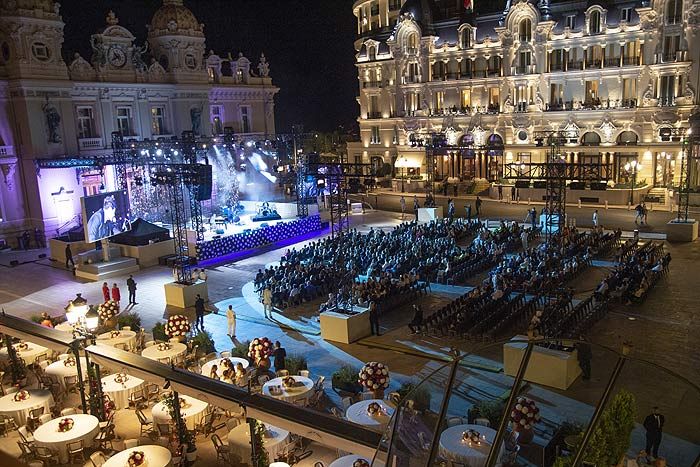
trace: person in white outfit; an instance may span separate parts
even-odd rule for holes
[[[268,313],[269,313],[269,317],[272,318],[272,293],[269,287],[266,287],[263,292],[263,299],[264,311],[265,317],[268,317]]]
[[[593,211],[592,219],[594,227],[598,228],[598,211],[597,209]]]
[[[235,338],[236,332],[236,314],[233,309],[232,305],[229,305],[227,311],[228,334],[231,338]]]

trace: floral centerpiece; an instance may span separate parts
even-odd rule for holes
[[[514,425],[514,430],[528,430],[532,428],[534,424],[538,423],[540,419],[539,409],[536,405],[534,401],[524,397],[518,397],[515,404],[510,413],[510,420]]]
[[[168,343],[160,343],[158,344],[157,345],[157,350],[163,352],[171,349],[171,345]]]
[[[131,452],[128,458],[128,466],[130,467],[134,467],[141,466],[145,461],[145,456],[143,451],[135,451]]]
[[[99,305],[97,311],[101,322],[105,322],[117,315],[119,312],[119,306],[116,302],[112,300],[108,300],[108,301],[104,303]]]
[[[467,431],[463,432],[462,437],[462,441],[467,442],[479,444],[481,443],[481,436],[480,432],[477,431],[472,429],[468,429]]]
[[[291,376],[287,376],[282,379],[283,386],[286,388],[292,388],[296,386],[297,384],[296,380]]]
[[[114,330],[110,332],[110,338],[112,339],[116,338],[120,336],[120,331],[116,330]]]
[[[183,315],[174,315],[169,317],[166,323],[165,328],[165,332],[167,336],[171,338],[184,336],[190,332],[190,324],[188,318]]]
[[[104,396],[104,413],[106,420],[107,418],[108,420],[111,415],[116,409],[116,404],[110,399],[108,399],[106,393]]]
[[[29,349],[29,345],[26,343],[21,341],[15,346],[18,351],[25,351]]]
[[[71,430],[73,428],[74,424],[74,420],[71,418],[64,418],[59,421],[58,426],[58,431],[61,432],[67,432]]]
[[[358,380],[359,384],[369,391],[380,392],[388,388],[390,379],[388,369],[383,363],[377,362],[369,362],[360,370]]]
[[[370,464],[366,459],[360,458],[353,462],[352,467],[370,467]]]
[[[367,409],[367,413],[371,416],[375,416],[380,414],[384,412],[380,404],[376,402],[372,402],[368,405]]]
[[[260,337],[252,340],[249,345],[248,356],[258,364],[261,360],[269,358],[274,352],[274,348],[272,343],[269,338],[265,337]]]
[[[116,373],[114,377],[114,381],[117,383],[121,384],[125,383],[129,379],[126,373]]]
[[[16,393],[15,392],[14,398],[13,396],[14,401],[19,402],[28,400],[30,397],[30,393],[26,390],[22,390]]]
[[[76,361],[74,357],[69,357],[63,360],[64,367],[75,367],[76,365]]]
[[[179,404],[181,409],[183,408],[187,408],[189,405],[185,399],[181,397],[179,399]]]

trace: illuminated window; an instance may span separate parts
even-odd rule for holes
[[[532,37],[532,24],[531,20],[526,18],[520,21],[519,26],[519,38],[521,42],[530,42]]]
[[[134,135],[133,131],[132,118],[132,108],[128,106],[119,106],[116,108],[117,112],[116,120],[117,118],[117,128],[120,133],[124,136],[130,136]]]
[[[77,107],[78,135],[80,139],[94,138],[96,133],[94,123],[93,111],[92,107]]]
[[[665,16],[667,24],[677,24],[681,22],[682,18],[682,0],[667,0],[666,10],[666,14]]]
[[[165,127],[165,109],[161,106],[156,107],[151,107],[151,129],[153,135],[159,135],[166,134]]]
[[[251,133],[250,116],[250,107],[246,106],[241,106],[240,110],[241,118],[241,133]]]
[[[461,107],[465,109],[470,107],[471,105],[471,90],[469,89],[465,89],[461,90]]]
[[[590,13],[589,24],[589,28],[590,34],[597,34],[601,32],[601,16],[599,11],[595,10]]]
[[[372,126],[371,129],[371,144],[379,144],[380,142],[380,127],[378,126]]]

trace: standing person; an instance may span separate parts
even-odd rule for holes
[[[467,222],[470,223],[471,223],[472,208],[471,203],[468,203],[466,207],[466,212]]]
[[[514,184],[511,188],[511,201],[516,201],[516,188]]]
[[[639,223],[640,221],[643,225],[643,209],[640,203],[635,208],[635,213],[636,211],[635,218],[635,224]]]
[[[118,306],[119,305],[121,297],[120,293],[120,289],[116,283],[113,283],[112,289],[111,290],[112,300],[116,302]]]
[[[401,219],[404,219],[406,206],[406,202],[404,197],[403,194],[400,198],[401,214],[402,214]]]
[[[369,306],[369,315],[371,330],[372,334],[378,336],[380,335],[379,322],[378,312],[376,302],[372,301]]]
[[[127,287],[129,294],[129,304],[136,304],[136,291],[137,289],[135,280],[134,280],[132,275],[130,275],[126,282]]]
[[[37,249],[38,248],[46,248],[45,236],[44,235],[42,231],[41,232],[38,228],[34,228],[34,237]]]
[[[228,336],[235,339],[236,331],[236,314],[233,309],[232,305],[229,305],[227,311]]]
[[[194,307],[195,305],[196,320],[195,327],[199,327],[201,331],[204,330],[204,317],[205,311],[204,300],[199,293],[197,294]]]
[[[537,224],[537,213],[535,208],[533,207],[531,210],[531,215],[532,229],[535,229]]]
[[[658,458],[658,450],[662,438],[663,426],[665,422],[665,417],[659,413],[659,408],[656,406],[652,408],[652,413],[645,418],[643,425],[646,430],[646,450],[647,454],[653,455],[654,458]]]
[[[414,195],[413,203],[413,207],[414,213],[416,220],[418,219],[418,210],[420,207],[418,200],[416,195]]]
[[[264,308],[264,315],[267,319],[269,313],[269,318],[272,318],[272,309],[273,311],[272,302],[272,293],[269,286],[265,286],[263,293],[263,300],[262,300]]]
[[[276,372],[286,369],[286,350],[282,347],[280,342],[276,340],[275,344],[275,348],[272,355],[274,360],[273,362],[273,366]]]
[[[70,244],[67,244],[65,249],[66,265],[66,269],[70,269],[68,265],[70,263],[73,269],[75,268],[75,264],[73,258],[72,251],[70,247]]]
[[[592,218],[594,228],[597,228],[598,226],[599,219],[598,215],[598,211],[596,208],[593,213]]]
[[[642,203],[642,207],[643,223],[646,225],[648,225],[648,221],[647,217],[648,215],[648,209],[646,206],[645,202]]]
[[[419,332],[423,321],[423,313],[422,309],[420,305],[414,304],[413,306],[414,314],[412,319],[408,326],[412,333],[415,334]]]
[[[104,301],[104,302],[108,302],[110,299],[110,289],[107,282],[103,282],[102,290]]]
[[[580,340],[583,342],[578,342],[576,346],[578,357],[578,362],[580,367],[582,371],[582,379],[586,381],[590,379],[591,375],[591,367],[592,353],[591,349],[590,344],[584,341],[584,336],[580,336]]]
[[[527,251],[528,249],[528,232],[524,229],[522,229],[521,238],[522,246],[524,251]]]
[[[481,198],[477,195],[476,202],[475,200],[476,211],[476,215],[477,219],[479,219],[481,214],[481,210],[482,202]]]
[[[498,190],[498,200],[502,200],[503,198],[503,187],[500,183],[497,188]]]

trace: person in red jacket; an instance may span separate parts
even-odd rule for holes
[[[116,283],[114,283],[111,290],[112,300],[115,301],[119,306],[120,298],[121,298],[120,294],[120,290]]]
[[[106,302],[110,300],[110,290],[107,282],[104,282],[102,287],[103,299],[104,297],[104,302]]]

